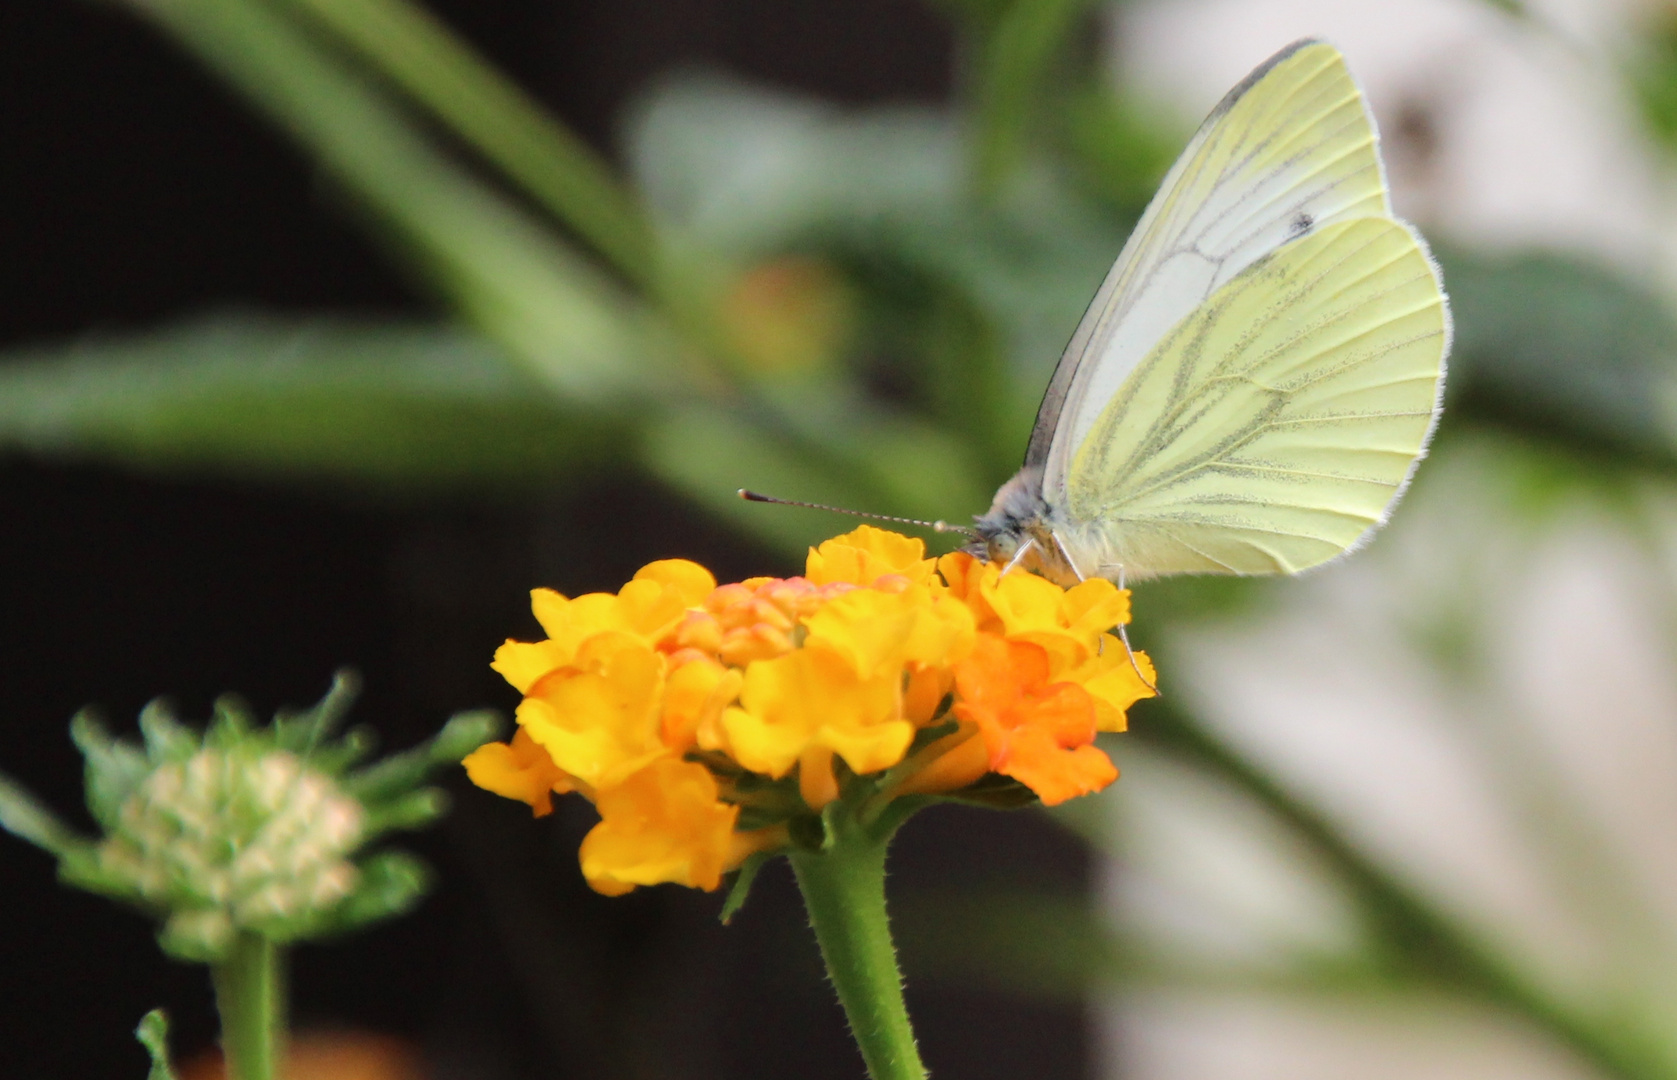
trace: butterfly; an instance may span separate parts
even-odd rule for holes
[[[1382,524],[1407,484],[1436,425],[1452,325],[1438,269],[1417,230],[1392,214],[1374,123],[1340,53],[1326,42],[1306,38],[1274,54],[1224,97],[1168,173],[1072,336],[1041,403],[1022,469],[999,490],[989,511],[975,520],[973,554],[1028,567],[1066,586],[1095,575],[1121,581],[1182,573],[1293,574],[1357,548]]]

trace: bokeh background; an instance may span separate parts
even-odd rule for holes
[[[848,527],[840,518],[734,501],[739,486],[898,514],[963,519],[1014,470],[1051,364],[1159,177],[1219,95],[1293,38],[1323,34],[1345,51],[1381,122],[1396,205],[1434,241],[1458,319],[1445,423],[1394,524],[1355,558],[1291,582],[1179,581],[1137,587],[1135,635],[1160,660],[1164,690],[1110,746],[1125,775],[1109,792],[1056,814],[931,811],[911,821],[894,851],[893,901],[924,1053],[937,1076],[1161,1080],[1677,1077],[1677,9],[1659,0],[627,0],[12,0],[0,10],[0,767],[69,809],[80,780],[65,721],[91,703],[121,729],[158,693],[199,717],[228,689],[264,710],[314,700],[343,663],[367,680],[359,717],[400,748],[462,708],[515,703],[485,663],[500,639],[535,635],[527,589],[611,589],[645,560],[686,555],[729,577],[797,571],[805,545]],[[457,782],[448,823],[411,841],[439,871],[438,891],[413,917],[295,958],[296,1025],[371,1077],[480,1080],[860,1076],[787,875],[770,871],[733,926],[716,925],[719,898],[666,887],[605,901],[580,882],[574,850],[591,817],[578,799],[545,821]],[[182,1059],[199,1059],[215,1039],[204,972],[160,959],[144,920],[54,885],[45,855],[0,843],[0,1073],[26,1078],[140,1075],[144,1057],[128,1033],[147,1008],[169,1006]]]

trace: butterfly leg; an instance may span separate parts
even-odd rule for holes
[[[1080,584],[1087,578],[1076,564],[1065,544],[1057,532],[1052,532],[1051,535],[1060,556]]]
[[[1023,560],[1036,547],[1036,540],[1032,538],[1027,540],[1017,551],[1002,570],[1000,576],[1004,576],[1020,564]]]
[[[1157,687],[1140,669],[1127,634],[1127,624],[1120,624],[1118,628],[1119,637],[1123,645],[1132,668],[1143,683],[1155,696],[1163,697]],[[1123,564],[1117,564],[1117,587],[1121,590],[1125,588],[1126,574],[1126,569]],[[1102,570],[1107,570],[1109,566],[1103,565]]]

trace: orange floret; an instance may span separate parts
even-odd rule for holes
[[[987,748],[991,770],[1013,777],[1032,789],[1048,806],[1101,789],[1117,778],[1118,772],[1104,753],[1091,745],[1096,731],[1096,706],[1086,689],[1072,682],[1050,682],[1050,658],[1045,648],[1029,642],[1007,640],[981,634],[970,657],[956,666],[956,716],[976,724]]]

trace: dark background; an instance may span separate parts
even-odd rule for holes
[[[424,738],[455,709],[517,702],[486,663],[501,638],[536,636],[526,591],[540,583],[571,593],[615,587],[646,560],[677,555],[703,560],[723,578],[793,572],[636,477],[601,472],[538,504],[390,503],[355,493],[170,480],[14,457],[0,459],[0,766],[65,812],[78,808],[80,762],[64,729],[71,713],[91,702],[122,732],[146,700],[167,693],[189,718],[203,718],[216,693],[236,688],[260,711],[316,699],[339,664],[357,666],[368,686],[357,714],[397,748]],[[469,789],[454,775],[455,812],[443,827],[408,842],[440,871],[441,885],[419,913],[339,945],[298,951],[293,997],[298,1027],[366,1027],[420,1043],[439,1078],[861,1076],[783,866],[772,869],[732,928],[715,924],[720,898],[668,887],[607,901],[588,892],[575,867],[575,848],[592,815],[578,799],[539,823],[522,806]],[[435,314],[295,152],[189,60],[122,15],[70,0],[14,0],[0,7],[0,339],[6,348],[99,331],[138,329],[209,309]],[[957,74],[956,45],[936,11],[904,0],[628,0],[616,3],[454,1],[436,9],[608,154],[615,114],[651,76],[696,62],[846,102],[947,99]],[[0,890],[8,927],[0,939],[0,1076],[140,1077],[145,1064],[128,1032],[149,1007],[167,1005],[183,1057],[214,1042],[206,973],[161,959],[144,919],[54,884],[47,856],[0,839]],[[1042,1004],[910,970],[910,1000],[933,1073],[951,1077],[1078,1077],[1089,1072],[1081,1003]],[[1030,880],[1074,892],[1088,886],[1083,849],[1033,816],[933,811],[908,826],[895,855],[894,895]]]

